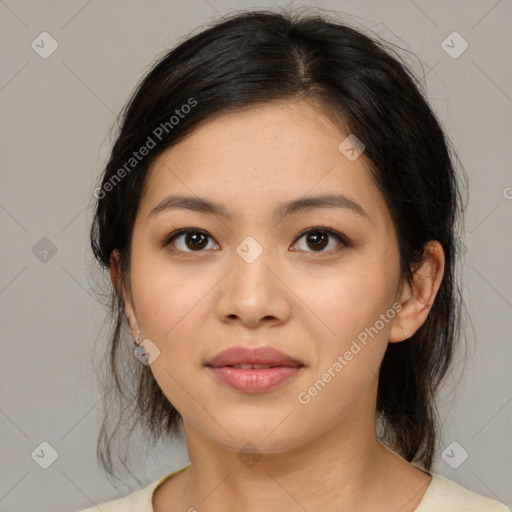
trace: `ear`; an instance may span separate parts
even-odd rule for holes
[[[139,330],[138,325],[134,311],[134,308],[124,289],[121,277],[121,255],[118,249],[114,249],[111,254],[110,259],[110,274],[111,280],[117,292],[121,296],[125,314],[134,338],[135,339]]]
[[[444,274],[445,258],[441,244],[436,240],[431,240],[426,245],[422,262],[414,271],[412,284],[405,283],[401,295],[397,300],[402,306],[394,318],[389,337],[389,342],[399,342],[409,338],[419,329],[426,319],[439,289]]]

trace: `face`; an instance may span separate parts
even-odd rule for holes
[[[347,135],[317,109],[306,103],[280,102],[215,117],[157,158],[150,169],[134,226],[130,272],[131,294],[126,310],[131,324],[161,352],[149,367],[167,398],[181,414],[186,425],[228,449],[237,450],[249,440],[263,453],[276,453],[296,447],[344,424],[361,420],[361,403],[371,418],[379,366],[385,351],[393,323],[400,282],[399,257],[396,234],[384,199],[372,180],[363,154],[351,162],[338,147]],[[223,350],[240,345],[248,347],[271,346],[303,364],[291,377],[263,392],[245,392],[223,383],[206,363]],[[169,195],[198,197],[221,207],[215,213],[164,204]],[[344,197],[335,204],[314,204],[284,211],[283,204],[328,195]]]

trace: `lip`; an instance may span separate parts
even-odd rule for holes
[[[296,375],[305,366],[300,361],[283,353],[271,347],[257,347],[251,348],[239,346],[225,350],[209,361],[206,366],[216,378],[233,389],[247,393],[260,393],[272,389]],[[271,365],[271,368],[259,369],[254,368],[244,369],[235,368],[231,366],[241,364],[252,364]]]
[[[222,367],[240,364],[268,364],[273,366],[290,367],[299,367],[304,366],[302,362],[272,347],[266,346],[254,347],[236,346],[223,351],[206,363],[207,366],[218,367]]]

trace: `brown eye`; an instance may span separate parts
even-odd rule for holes
[[[173,244],[177,250],[184,252],[202,252],[203,249],[207,248],[209,239],[214,240],[207,233],[201,230],[182,229],[172,235],[167,241],[165,245]]]
[[[319,228],[311,228],[301,234],[296,240],[303,238],[306,240],[306,245],[313,250],[305,252],[329,252],[324,250],[329,244],[330,239],[333,238],[339,245],[348,246],[349,244],[346,238],[339,233],[331,229]]]
[[[213,239],[206,231],[196,229],[184,228],[175,232],[164,242],[164,246],[171,245],[179,252],[204,252],[204,249],[213,248],[208,246],[209,241]],[[338,246],[349,246],[350,244],[346,237],[331,228],[320,228],[311,228],[303,232],[297,237],[296,241],[305,238],[307,247],[299,249],[308,252],[317,252],[317,253],[330,252],[324,249],[329,246],[330,241],[333,239],[337,242]],[[219,248],[218,243],[216,248]]]

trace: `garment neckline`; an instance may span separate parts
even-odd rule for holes
[[[443,478],[440,474],[432,472],[428,472],[423,470],[422,471],[431,476],[431,480],[427,486],[425,491],[420,502],[414,510],[413,512],[422,512],[426,506],[428,506],[433,496],[436,492],[437,487]]]
[[[421,508],[425,506],[430,498],[431,494],[436,490],[434,488],[438,485],[441,475],[431,472],[427,471],[417,466],[415,466],[419,469],[424,473],[431,477],[431,479],[427,486],[425,491],[420,502],[413,512],[421,512]],[[171,477],[177,474],[191,466],[191,462],[182,467],[164,476],[159,480],[155,483],[150,486],[150,503],[152,504],[153,497],[157,489],[166,481]],[[153,508],[151,508],[152,512],[153,512]]]
[[[154,494],[159,487],[167,480],[174,475],[179,473],[192,465],[189,461],[189,463],[182,467],[164,476],[159,480],[150,487],[152,487],[151,492],[151,499],[153,498]]]

